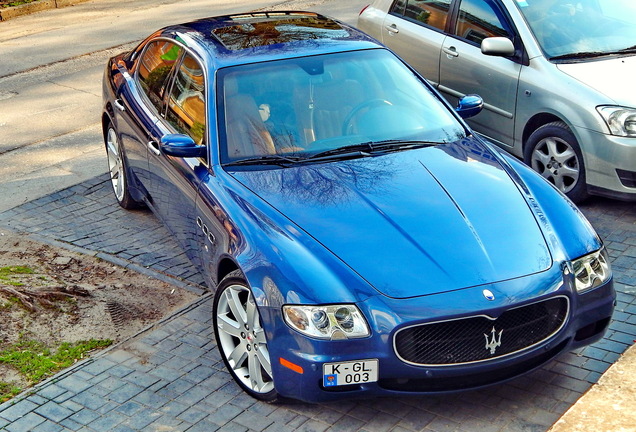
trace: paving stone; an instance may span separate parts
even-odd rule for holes
[[[170,400],[154,392],[146,390],[133,397],[133,401],[141,404],[148,407],[152,407],[158,409],[163,406],[167,404]]]
[[[112,413],[107,413],[109,414],[102,415],[91,422],[87,426],[91,429],[97,432],[104,432],[109,431],[113,428],[121,423],[125,419],[123,416]]]
[[[5,429],[10,432],[32,432],[34,428],[35,428],[46,421],[46,419],[33,412],[29,412],[29,413],[17,419],[11,423],[6,426]]]
[[[49,420],[48,420],[44,422],[34,427],[33,426],[32,432],[59,432],[65,429],[64,428],[64,427],[57,423]]]
[[[226,432],[239,431],[243,431],[248,430],[243,427],[235,425],[233,426],[227,426],[223,428],[219,428],[218,426],[213,423],[205,421],[202,421],[192,426],[190,429],[187,429],[187,432],[209,432],[222,431]]]
[[[61,426],[68,430],[75,431],[77,431],[83,427],[85,426],[69,418],[68,418],[59,423]]]
[[[38,407],[38,405],[28,400],[24,400],[19,403],[12,405],[6,404],[0,405],[0,417],[1,417],[12,422],[24,416]]]
[[[206,417],[209,414],[195,407],[192,407],[179,414],[178,418],[189,423],[195,424]]]
[[[73,411],[59,404],[53,402],[49,402],[35,409],[34,412],[35,412],[43,417],[55,422],[59,422],[70,416],[75,413]]]
[[[145,388],[131,383],[127,383],[127,384],[119,388],[113,392],[109,395],[109,399],[120,404],[122,404],[130,400],[140,393],[145,390]]]
[[[126,426],[136,431],[141,430],[163,415],[153,409],[143,409],[135,414],[134,416],[125,420],[121,424],[122,426]]]
[[[91,422],[100,417],[100,414],[88,408],[84,408],[84,409],[72,415],[68,419],[83,425],[85,425]]]

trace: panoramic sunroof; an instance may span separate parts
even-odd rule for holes
[[[327,39],[337,39],[346,37],[350,34],[333,20],[314,14],[302,14],[285,12],[279,13],[271,12],[256,13],[231,16],[234,24],[213,30],[213,34],[228,50],[240,50],[244,49],[296,41]]]

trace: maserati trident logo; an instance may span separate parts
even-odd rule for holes
[[[491,339],[489,340],[488,334],[484,333],[486,341],[485,349],[490,350],[490,355],[494,355],[498,347],[501,346],[501,339],[503,331],[504,330],[500,330],[498,335],[493,325],[491,332]]]

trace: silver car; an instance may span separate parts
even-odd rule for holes
[[[636,202],[636,2],[632,0],[377,0],[362,11],[357,26],[391,48],[434,84],[452,104],[465,94],[478,93],[484,100],[486,108],[469,122],[473,128],[526,162],[577,203],[592,193]]]

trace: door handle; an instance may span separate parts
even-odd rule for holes
[[[385,28],[388,32],[392,34],[396,34],[399,33],[399,28],[398,30],[397,25],[393,23],[394,24],[392,24],[385,26]]]
[[[158,143],[156,141],[152,140],[147,143],[147,145],[148,149],[153,153],[158,156],[161,154]]]
[[[447,56],[452,57],[458,57],[459,55],[459,54],[454,46],[452,46],[447,48],[445,47],[443,48],[443,52],[447,54]]]
[[[121,99],[115,99],[113,102],[114,106],[120,111],[125,111],[125,107]]]

